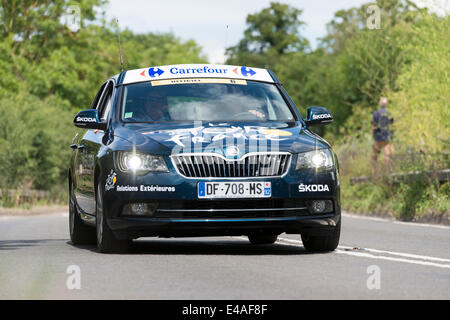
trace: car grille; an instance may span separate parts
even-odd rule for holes
[[[189,178],[225,178],[256,177],[272,177],[281,176],[286,173],[290,163],[291,153],[250,153],[245,155],[239,159],[227,159],[217,154],[208,154],[204,153],[198,154],[179,154],[171,156],[172,162],[180,175]]]

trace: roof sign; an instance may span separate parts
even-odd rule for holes
[[[183,78],[217,78],[240,79],[261,81],[270,82],[274,82],[269,72],[265,69],[255,68],[251,68],[243,66],[215,65],[209,64],[187,64],[183,65],[175,65],[152,67],[148,68],[131,70],[126,72],[123,83],[125,84],[139,82],[154,80],[176,79]]]

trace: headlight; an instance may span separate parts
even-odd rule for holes
[[[307,168],[312,169],[322,170],[333,169],[333,160],[332,155],[329,149],[319,149],[321,150],[316,150],[308,152],[298,154],[296,166],[296,170]]]
[[[144,154],[129,152],[118,152],[118,166],[120,170],[124,172],[143,173],[152,171],[153,172],[167,172],[169,171],[165,161],[163,157],[158,155]]]

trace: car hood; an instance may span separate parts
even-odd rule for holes
[[[213,152],[225,155],[228,147],[233,146],[237,147],[237,157],[249,152],[267,151],[274,152],[278,151],[296,153],[310,151],[315,149],[328,148],[329,144],[325,140],[308,130],[299,122],[196,122],[148,123],[134,123],[122,124],[114,128],[114,136],[124,139],[141,151],[159,154],[205,152]]]

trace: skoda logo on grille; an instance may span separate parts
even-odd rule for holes
[[[239,156],[240,151],[238,147],[234,146],[229,146],[231,147],[227,147],[225,153],[226,157],[235,157]]]

